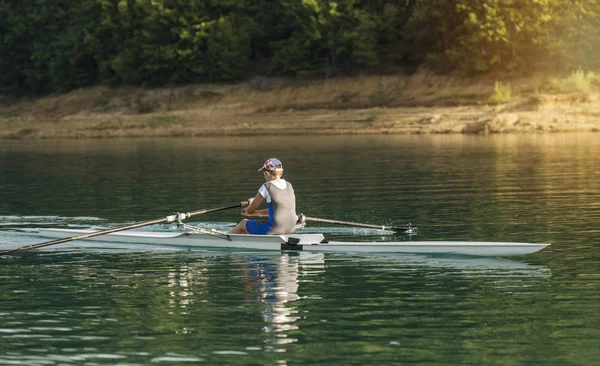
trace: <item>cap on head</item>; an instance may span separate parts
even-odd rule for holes
[[[283,166],[281,162],[281,161],[276,158],[270,158],[265,161],[263,165],[258,171],[261,171],[266,170],[271,172],[278,171],[283,171]]]

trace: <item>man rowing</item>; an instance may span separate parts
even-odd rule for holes
[[[258,171],[262,171],[266,182],[260,188],[254,198],[249,198],[249,203],[247,207],[241,210],[242,215],[247,216],[268,216],[267,223],[260,223],[255,220],[243,219],[227,233],[238,234],[256,234],[263,235],[268,234],[279,235],[290,234],[294,232],[297,219],[295,194],[292,184],[281,178],[283,171],[283,167],[281,161],[275,158],[268,158]],[[269,208],[258,210],[259,205],[265,200]]]

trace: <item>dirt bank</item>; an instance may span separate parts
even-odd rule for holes
[[[600,131],[600,93],[596,84],[577,89],[566,87],[559,91],[545,92],[541,86],[548,85],[548,78],[541,76],[507,80],[504,85],[510,86],[510,97],[493,106],[490,97],[495,95],[495,77],[472,79],[438,76],[423,73],[415,75],[375,76],[300,82],[296,80],[256,78],[247,83],[232,85],[194,85],[183,87],[148,89],[98,87],[35,100],[0,104],[0,138],[9,139],[145,137],[150,136],[159,137],[291,134],[383,134],[473,133],[478,134],[577,131]],[[566,79],[554,79],[555,84],[568,83]]]

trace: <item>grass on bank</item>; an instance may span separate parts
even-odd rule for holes
[[[487,104],[493,105],[504,104],[509,102],[513,100],[512,90],[509,84],[505,84],[501,82],[496,81],[493,93],[491,95],[487,100]]]
[[[581,93],[586,94],[591,92],[594,87],[600,87],[600,75],[590,71],[586,73],[583,69],[579,69],[572,72],[569,76],[562,78],[553,77],[547,80],[540,86],[540,91],[551,94],[574,93]]]
[[[128,129],[139,129],[146,128],[150,129],[169,128],[185,126],[188,122],[187,119],[178,116],[170,115],[158,115],[142,120],[124,121],[118,117],[116,118],[105,120],[91,127],[90,130],[102,131]]]
[[[600,87],[600,75],[590,71],[586,72],[581,69],[577,69],[569,75],[565,77],[554,77],[548,78],[543,81],[538,89],[538,93],[555,94],[577,94],[575,100],[584,102],[587,100],[586,96],[593,92],[595,88]],[[510,84],[496,81],[493,91],[486,101],[487,105],[496,105],[509,103],[515,99]]]

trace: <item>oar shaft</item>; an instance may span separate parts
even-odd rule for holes
[[[179,221],[194,216],[221,211],[234,208],[247,206],[248,201],[241,202],[216,208],[199,210],[183,214],[180,213],[157,219],[133,224],[121,227],[104,230],[75,236],[26,246],[0,252],[0,255],[9,254],[22,251],[40,248],[63,243],[71,241],[85,239],[93,237],[112,233],[151,225]]]
[[[333,224],[348,226],[366,228],[370,228],[382,230],[387,230],[405,232],[411,232],[417,229],[409,225],[405,227],[397,227],[378,225],[351,222],[335,220],[326,219],[310,217],[304,216],[304,220],[308,221]]]
[[[305,217],[306,220],[309,221],[325,223],[341,225],[359,227],[367,228],[371,228],[385,230],[385,226],[367,224],[350,222],[334,220],[325,219],[309,217]]]

